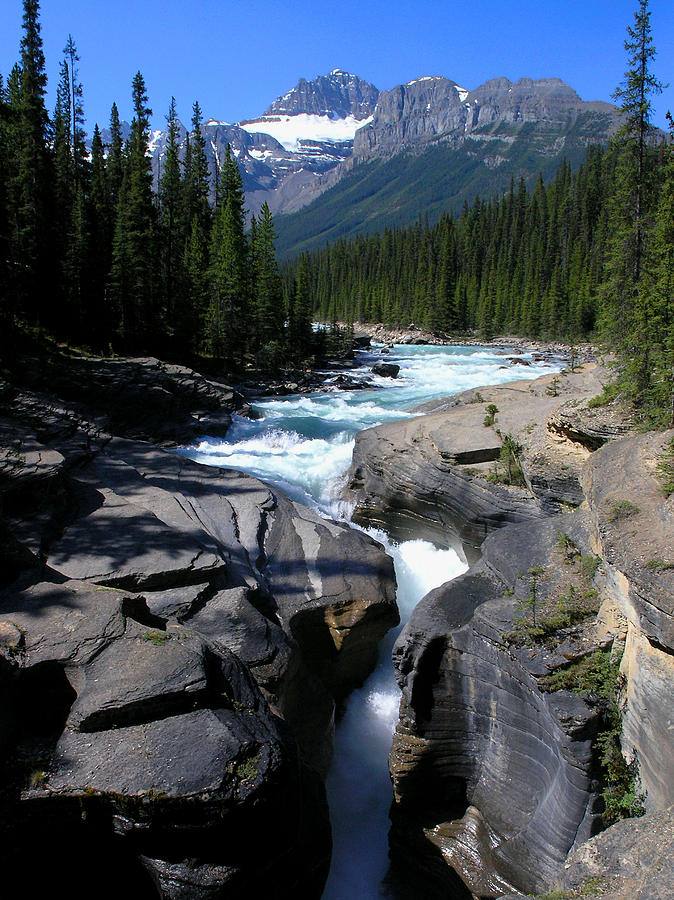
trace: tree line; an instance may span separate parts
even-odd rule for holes
[[[154,192],[149,147],[151,111],[141,73],[132,82],[133,120],[125,141],[116,104],[112,107],[106,145],[97,125],[87,148],[77,48],[69,35],[63,54],[55,106],[51,117],[45,108],[46,78],[37,0],[25,0],[20,58],[0,87],[0,338],[5,353],[12,352],[16,331],[30,329],[96,351],[152,353],[186,361],[199,357],[229,371],[254,362],[263,369],[302,363],[316,351],[311,318],[330,322],[379,321],[394,325],[421,324],[442,334],[510,334],[575,340],[603,337],[618,355],[622,373],[614,389],[632,401],[644,420],[661,424],[674,421],[674,125],[668,137],[656,134],[650,123],[651,99],[663,87],[650,70],[654,55],[648,0],[640,0],[627,36],[628,69],[616,95],[624,122],[608,148],[589,147],[585,163],[575,173],[564,163],[549,184],[539,178],[531,191],[521,179],[503,196],[466,205],[460,215],[343,241],[300,256],[279,273],[274,247],[274,226],[268,206],[247,222],[241,172],[229,147],[216,176],[213,207],[199,103],[193,105],[191,127],[181,147],[175,101],[170,102],[162,170]]]
[[[136,73],[132,83],[133,119],[125,141],[116,103],[112,107],[106,146],[96,124],[89,149],[86,144],[82,87],[78,71],[79,56],[72,36],[68,36],[61,64],[55,107],[51,116],[45,107],[46,76],[37,0],[25,0],[20,57],[5,81],[0,75],[0,326],[5,352],[10,352],[16,329],[35,329],[76,345],[102,351],[162,354],[184,360],[203,353],[230,369],[256,357],[271,364],[305,358],[312,350],[311,309],[301,275],[285,299],[274,249],[274,226],[268,206],[247,222],[242,181],[236,158],[229,148],[217,174],[215,206],[209,205],[210,180],[198,101],[193,105],[191,129],[180,147],[178,114],[172,98],[167,117],[167,137],[161,176],[154,192],[149,148],[151,111],[142,74]]]

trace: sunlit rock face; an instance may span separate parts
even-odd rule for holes
[[[593,546],[606,562],[607,607],[622,625],[626,644],[621,669],[627,680],[627,697],[623,725],[623,749],[630,758],[636,758],[648,809],[663,809],[674,803],[674,712],[671,701],[674,678],[674,585],[672,515],[674,496],[664,495],[658,469],[674,431],[634,436],[609,444],[591,458],[585,472],[585,489],[591,511]]]
[[[14,391],[0,426],[0,528],[3,565],[0,599],[0,752],[8,766],[8,784],[0,809],[0,835],[22,878],[37,841],[45,850],[43,873],[34,873],[34,883],[60,892],[79,864],[85,883],[108,871],[114,893],[175,898],[225,896],[321,897],[332,842],[322,778],[331,753],[335,702],[365,678],[374,663],[378,640],[398,619],[392,562],[377,542],[343,524],[331,523],[247,474],[204,466],[141,441],[112,436],[109,429],[176,437],[153,412],[158,397],[168,409],[175,402],[189,434],[205,399],[231,398],[231,392],[194,378],[194,373],[152,361],[117,360],[113,387],[130,389],[134,415],[122,424],[119,396],[105,404],[105,383],[75,391],[76,402],[25,389]],[[131,373],[143,371],[144,379],[131,385],[121,377],[125,364]]]
[[[553,552],[558,522],[554,519],[542,526],[513,525],[487,538],[482,561],[462,577],[429,593],[420,603],[394,647],[394,659],[403,696],[390,760],[395,797],[391,843],[399,862],[430,874],[431,887],[440,895],[461,883],[479,897],[493,897],[512,887],[539,891],[552,877],[575,842],[589,836],[594,816],[591,774],[591,745],[597,715],[580,697],[566,690],[547,695],[538,688],[538,677],[565,662],[546,651],[512,648],[507,638],[517,614],[516,601],[503,594],[517,585],[518,576]],[[567,647],[568,655],[585,652],[582,647]]]
[[[623,755],[637,763],[640,790],[650,811],[671,807],[674,764],[671,712],[674,570],[671,512],[674,497],[663,492],[662,469],[673,433],[621,436],[627,429],[598,421],[582,403],[567,402],[563,409],[548,409],[522,452],[522,464],[539,511],[528,523],[512,524],[490,534],[482,545],[482,560],[462,577],[430,592],[419,604],[394,647],[394,658],[403,695],[390,761],[394,788],[391,845],[396,866],[425,881],[429,896],[496,897],[514,890],[543,892],[554,881],[567,856],[600,827],[593,740],[598,726],[597,710],[578,694],[551,686],[545,679],[601,648],[619,663],[622,675]],[[465,435],[453,400],[444,413],[363,434],[362,440],[380,452],[356,454],[351,484],[365,516],[386,513],[385,496],[410,517],[436,493],[445,507],[443,515],[466,538],[472,500],[469,492],[457,516],[452,516],[453,494],[466,450],[488,452],[487,440],[470,439],[471,411]],[[531,570],[542,569],[538,603],[555,602],[567,591],[571,561],[560,553],[560,535],[574,547],[574,553],[595,561],[596,610],[580,624],[558,628],[548,639],[526,646],[513,639],[513,627],[531,597]],[[587,501],[576,512],[552,516],[555,484],[568,496],[568,480],[530,479],[532,460],[544,432]],[[519,436],[526,442],[524,424],[537,401],[535,396],[519,405]],[[406,453],[422,473],[420,497],[403,463]],[[499,405],[507,431],[508,407]]]

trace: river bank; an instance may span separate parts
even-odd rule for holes
[[[442,538],[450,533],[482,551],[480,561],[462,576],[429,593],[416,607],[393,650],[402,699],[390,761],[394,788],[391,845],[399,876],[429,897],[486,898],[523,896],[556,888],[555,896],[572,898],[592,893],[618,900],[671,895],[665,872],[671,850],[674,755],[668,699],[674,684],[672,578],[668,562],[674,540],[671,523],[672,496],[662,491],[663,466],[671,465],[671,432],[634,435],[619,409],[591,403],[610,374],[592,363],[527,382],[486,387],[429,405],[436,412],[359,433],[348,481],[356,520]],[[636,854],[645,839],[654,852],[638,871],[621,872],[620,853]],[[585,844],[598,829],[623,812],[637,813],[642,801],[650,815],[621,823]],[[606,697],[620,714],[607,719]]]

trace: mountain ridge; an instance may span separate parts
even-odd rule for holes
[[[230,124],[213,118],[201,125],[213,184],[229,143],[240,165],[249,212],[256,215],[266,201],[276,219],[282,256],[313,246],[326,234],[351,234],[413,219],[428,208],[449,210],[478,193],[486,197],[503,188],[504,177],[532,179],[541,171],[551,174],[563,157],[579,164],[589,143],[606,143],[619,125],[619,110],[606,101],[583,101],[574,89],[558,77],[511,80],[498,76],[471,90],[442,75],[424,75],[385,91],[340,68],[310,80],[301,77],[292,89],[277,97],[259,117]],[[349,227],[341,227],[334,219],[355,179],[361,184],[360,192],[370,197],[380,193],[376,183],[366,184],[369,171],[380,181],[382,165],[393,173],[404,196],[415,185],[416,198],[394,196],[388,189],[379,210],[348,210]],[[166,133],[153,133],[152,147],[155,183],[160,177],[166,146]],[[419,173],[405,183],[405,170],[416,169],[415,159],[428,152],[427,171],[420,174],[424,189],[419,189]],[[180,125],[179,140],[184,141],[186,130]],[[340,195],[336,207],[333,202],[335,188]],[[320,210],[321,221],[316,223],[315,209]],[[307,220],[300,228],[298,213]]]

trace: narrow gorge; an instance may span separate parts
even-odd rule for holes
[[[145,897],[320,897],[335,848],[325,897],[407,896],[408,888],[425,896],[495,898],[516,890],[542,891],[559,878],[570,850],[569,898],[595,877],[622,891],[627,875],[601,869],[634,844],[648,847],[648,822],[656,816],[663,845],[631,873],[632,887],[609,897],[660,897],[671,804],[671,528],[658,476],[671,434],[631,435],[607,408],[587,408],[608,376],[595,362],[562,372],[555,356],[485,347],[395,346],[386,361],[401,368],[397,379],[372,373],[380,353],[363,353],[340,391],[334,374],[323,391],[257,400],[254,411],[231,387],[157,360],[29,359],[16,383],[2,382],[2,471],[3,589],[0,595],[1,686],[4,699],[1,753],[11,764],[0,820],[5,845],[15,856],[7,884],[19,884],[35,839],[44,843],[46,865],[36,884],[64,886],[75,866],[81,874],[72,896],[84,896],[105,870],[115,891],[140,890]],[[635,760],[648,813],[592,838],[603,814],[595,737],[606,732],[605,709],[574,684],[575,671],[599,660],[621,670],[622,742]],[[504,438],[514,440],[521,485],[507,484]],[[387,852],[390,799],[386,760],[392,735],[391,870]],[[589,857],[587,847],[614,834],[616,849]],[[339,714],[335,757],[331,764],[336,709]]]

